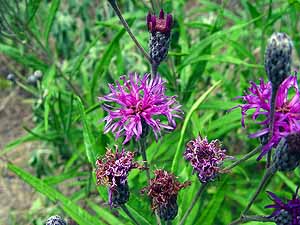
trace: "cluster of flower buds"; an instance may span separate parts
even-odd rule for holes
[[[274,204],[266,206],[266,208],[273,208],[275,209],[271,215],[270,217],[274,220],[277,225],[299,225],[300,223],[300,199],[298,195],[298,187],[297,190],[292,199],[285,203],[278,197],[273,193],[272,192],[268,192],[268,193],[270,197],[274,202]]]
[[[146,192],[151,199],[152,203],[152,209],[157,211],[160,218],[165,221],[169,221],[173,220],[176,216],[178,212],[177,197],[179,191],[184,188],[191,184],[189,182],[181,183],[177,181],[174,175],[164,170],[158,170],[154,171],[155,177],[150,180],[150,185],[142,190],[142,192]]]
[[[214,180],[214,179],[219,173],[221,169],[220,168],[225,158],[227,157],[224,150],[221,148],[221,144],[219,140],[214,140],[208,143],[207,137],[203,138],[199,135],[196,139],[192,140],[187,143],[186,148],[184,155],[185,159],[189,161],[193,168],[194,172],[196,172],[201,183],[206,183]]]
[[[36,70],[33,74],[28,77],[27,80],[28,84],[33,85],[33,86],[37,85],[37,82],[40,81],[41,81],[41,80],[43,76],[43,75],[42,71],[38,70]]]
[[[138,163],[134,162],[134,152],[125,151],[123,148],[119,153],[118,147],[116,145],[116,151],[114,154],[111,149],[107,149],[105,156],[103,158],[96,161],[96,176],[98,185],[103,185],[108,186],[109,190],[109,202],[111,207],[117,207],[121,205],[126,203],[129,199],[129,189],[127,179],[130,170],[137,168],[141,169],[142,168]]]
[[[148,29],[150,33],[150,39],[149,43],[150,55],[151,61],[157,65],[158,65],[167,57],[170,41],[170,37],[173,20],[171,14],[167,14],[166,17],[163,10],[161,10],[159,14],[159,18],[149,12],[148,16],[147,17],[147,23]]]
[[[64,219],[57,215],[49,217],[47,221],[46,220],[46,225],[67,225],[67,224]]]

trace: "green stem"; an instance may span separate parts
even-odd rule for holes
[[[249,210],[256,199],[261,191],[262,191],[270,179],[272,178],[276,171],[276,170],[273,165],[272,167],[269,167],[266,171],[256,191],[252,197],[248,204],[244,210],[241,215],[242,215],[241,217],[245,215]]]
[[[120,206],[123,210],[128,216],[136,225],[140,225],[140,224],[133,216],[129,211],[125,204],[124,204],[120,205]]]
[[[144,162],[144,166],[146,169],[146,171],[147,179],[150,186],[150,170],[148,166],[148,163],[146,153],[146,147],[145,145],[146,141],[146,137],[142,138],[138,143],[139,147],[139,151],[141,154]],[[161,225],[161,221],[159,216],[158,215],[157,211],[155,209],[155,213],[157,224],[160,225]]]
[[[179,225],[183,225],[185,222],[185,221],[191,212],[194,206],[201,196],[203,192],[207,186],[207,183],[203,183],[194,197],[188,209],[185,213],[179,224]]]
[[[253,156],[261,150],[262,146],[260,145],[253,150],[245,155],[240,159],[236,161],[227,167],[226,166],[223,170],[222,168],[222,172],[226,172],[230,170],[241,163],[247,160]]]
[[[140,44],[131,31],[131,30],[127,23],[123,17],[121,12],[115,0],[108,0],[115,12],[119,18],[121,22],[125,29],[132,39],[136,45],[140,50],[147,60],[151,63],[152,61],[149,55],[148,54]]]

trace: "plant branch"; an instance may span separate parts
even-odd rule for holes
[[[240,218],[231,223],[230,225],[237,225],[243,223],[244,223],[252,221],[267,222],[275,222],[272,219],[265,216],[259,216],[255,215],[251,216],[250,215],[248,216],[243,216]]]
[[[207,187],[207,183],[202,183],[202,184],[198,191],[194,197],[188,209],[185,213],[180,222],[179,225],[183,225],[185,222],[185,221],[191,212],[196,203],[199,199],[201,196],[203,192],[206,188]]]
[[[115,0],[108,0],[115,12],[119,18],[122,24],[132,39],[136,45],[140,50],[147,60],[151,63],[152,61],[149,55],[145,50],[140,44],[131,31],[131,30],[127,23],[123,17],[121,12]]]
[[[251,198],[250,201],[242,213],[242,216],[246,214],[249,210],[256,199],[261,191],[262,191],[268,182],[272,177],[275,174],[276,170],[274,166],[270,166],[266,171],[258,187],[254,194]]]
[[[222,172],[227,172],[236,166],[245,161],[249,159],[261,150],[262,146],[263,145],[260,145],[253,150],[245,155],[240,159],[236,161],[227,167],[226,166],[223,170],[222,168]]]

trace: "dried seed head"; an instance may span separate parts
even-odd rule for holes
[[[149,197],[151,198],[152,202],[152,209],[157,210],[159,215],[162,220],[173,220],[176,216],[178,211],[177,198],[178,192],[182,189],[190,185],[190,182],[184,182],[183,184],[177,181],[174,175],[163,170],[160,169],[155,171],[155,178],[151,179],[149,186],[142,189],[142,193],[146,192]]]
[[[128,201],[129,197],[129,190],[127,182],[127,178],[130,171],[135,168],[142,168],[138,163],[134,162],[134,152],[125,151],[123,148],[119,153],[117,145],[116,147],[116,151],[114,154],[111,149],[107,149],[107,151],[104,157],[100,159],[100,157],[96,162],[96,172],[97,184],[107,186],[109,189],[109,202],[111,207],[115,207]]]
[[[265,69],[268,77],[273,87],[277,89],[280,84],[287,78],[291,71],[292,57],[291,59],[293,43],[287,34],[283,33],[274,33],[269,39],[265,54]]]

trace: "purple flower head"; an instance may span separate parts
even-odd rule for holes
[[[205,183],[212,181],[218,174],[220,170],[220,167],[226,157],[225,150],[221,149],[221,144],[219,140],[214,140],[208,143],[207,137],[203,138],[199,135],[196,139],[192,140],[187,143],[186,148],[184,155],[185,159],[190,162],[194,170],[197,174],[200,182]]]
[[[299,96],[300,98],[299,90],[297,82],[297,75],[287,77],[279,87],[277,93],[275,105],[274,130],[273,136],[271,138],[263,148],[262,152],[258,158],[259,161],[272,147],[276,147],[282,137],[286,137],[288,134],[300,131],[300,103]],[[242,117],[242,126],[245,127],[244,121],[248,110],[255,109],[254,113],[252,115],[252,119],[262,126],[262,129],[255,133],[250,135],[251,138],[263,137],[264,135],[268,135],[269,131],[270,111],[270,103],[271,99],[272,87],[270,82],[265,83],[262,78],[259,85],[252,82],[250,87],[245,95],[237,98],[242,98],[245,103],[236,107],[241,107]],[[293,88],[295,92],[294,96],[290,97],[288,91]],[[259,116],[265,117],[263,121],[258,121]]]
[[[123,76],[119,79],[122,80],[122,85],[118,80],[115,86],[109,84],[109,86],[111,93],[99,99],[109,103],[103,105],[104,110],[108,112],[108,115],[103,119],[106,123],[104,133],[111,132],[115,133],[115,137],[125,136],[124,144],[131,140],[135,135],[135,139],[138,140],[142,137],[146,136],[148,128],[151,127],[157,140],[162,128],[173,130],[176,128],[176,123],[174,118],[181,118],[182,111],[180,109],[181,106],[177,103],[175,96],[170,97],[165,95],[165,81],[158,75],[153,78],[149,74],[145,74],[142,78],[136,73],[131,73],[129,77]],[[167,122],[161,122],[162,117],[167,117]]]
[[[120,189],[118,188],[123,186],[127,185],[127,178],[129,173],[131,169],[137,168],[141,169],[142,168],[138,163],[134,162],[134,153],[127,151],[123,148],[121,152],[118,151],[118,147],[116,145],[116,151],[114,154],[111,149],[107,149],[105,156],[101,159],[97,159],[96,164],[96,171],[97,185],[104,185],[109,187],[110,204],[112,205],[112,195],[114,191]]]
[[[159,15],[159,17],[157,17],[149,12],[147,16],[147,22],[148,30],[151,32],[159,32],[167,34],[170,34],[172,26],[173,19],[171,14],[167,14],[166,17],[164,12],[162,8]]]
[[[292,199],[285,203],[277,196],[273,193],[271,192],[267,192],[272,200],[274,201],[274,204],[270,205],[268,205],[264,208],[271,208],[275,209],[271,215],[268,217],[273,218],[275,218],[280,215],[281,212],[283,211],[287,212],[289,216],[291,219],[291,225],[299,225],[300,223],[300,199],[298,195],[298,191],[299,187],[298,187],[296,192]]]

